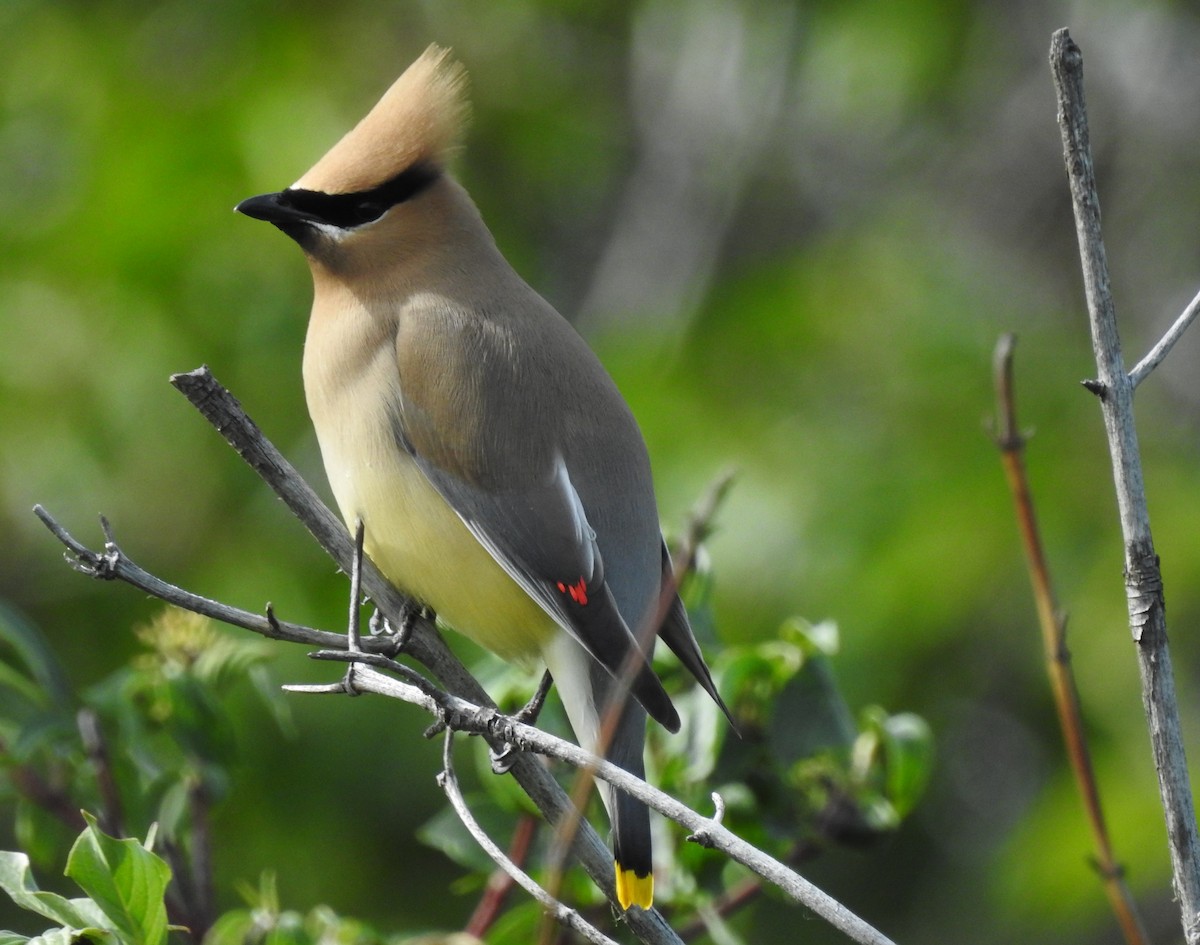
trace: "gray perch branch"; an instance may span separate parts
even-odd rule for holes
[[[1100,223],[1099,201],[1090,148],[1084,97],[1081,53],[1064,28],[1054,33],[1049,54],[1058,101],[1058,112],[1082,264],[1086,298],[1098,378],[1087,386],[1099,396],[1111,456],[1125,551],[1125,578],[1128,612],[1140,670],[1143,699],[1166,822],[1175,893],[1180,905],[1185,938],[1190,945],[1200,942],[1200,849],[1169,652],[1161,571],[1152,540],[1133,412],[1133,380],[1124,369]]]
[[[345,573],[351,574],[354,548],[353,537],[243,410],[237,399],[215,379],[206,366],[190,372],[173,375],[171,381],[275,492]],[[495,707],[485,691],[449,649],[429,620],[411,620],[415,604],[391,585],[367,558],[362,561],[361,586],[394,628],[412,624],[405,652],[429,668],[449,692],[483,706]],[[569,797],[534,756],[520,754],[510,772],[553,826],[572,811]],[[573,851],[591,878],[615,902],[614,876],[611,854],[594,830],[588,828],[577,835]],[[657,911],[631,910],[627,919],[638,938],[647,943],[680,943],[678,937]],[[500,750],[504,742],[492,741],[492,748]]]
[[[632,795],[660,813],[693,832],[689,839],[709,848],[720,850],[773,884],[798,903],[805,905],[853,940],[868,945],[893,945],[887,938],[787,866],[737,836],[720,823],[723,805],[716,797],[714,817],[704,817],[663,792],[610,763],[565,740],[516,719],[448,695],[436,700],[410,682],[390,678],[375,667],[385,665],[386,659],[374,655],[355,677],[354,685],[357,692],[370,692],[416,704],[443,718],[450,730],[482,735],[530,751],[552,757],[582,769],[594,771],[595,775]],[[334,693],[345,691],[338,686],[288,686],[292,691]],[[341,651],[317,654],[326,659],[349,660],[354,657]]]
[[[205,368],[172,377],[172,383],[190,400],[287,505],[345,572],[351,569],[353,541],[349,533],[242,410],[236,399]],[[347,637],[279,622],[269,610],[266,618],[229,608],[166,584],[134,565],[118,548],[105,523],[105,553],[92,552],[73,539],[43,510],[37,509],[39,516],[75,555],[73,562],[83,572],[102,578],[120,578],[175,603],[275,638],[290,639],[346,650]],[[393,626],[413,625],[404,651],[430,669],[450,694],[435,692],[418,677],[416,689],[442,715],[448,711],[447,700],[463,699],[462,705],[485,709],[485,716],[503,719],[478,683],[456,659],[428,619],[412,620],[413,603],[387,582],[368,560],[363,560],[362,587]],[[630,778],[634,792],[650,791],[650,805],[698,831],[700,838],[760,872],[853,940],[868,945],[890,945],[890,940],[802,877],[637,779]],[[553,825],[570,811],[570,799],[533,755],[519,754],[511,772]],[[575,839],[574,852],[593,880],[612,898],[613,875],[611,854],[586,822]],[[647,943],[676,943],[680,941],[658,912],[632,909],[623,916],[636,935]],[[508,742],[494,730],[482,732],[495,749]],[[364,650],[378,650],[385,641],[374,637],[363,639]],[[378,652],[358,655],[364,662],[389,661]],[[412,689],[414,674],[397,665]],[[610,780],[618,780],[625,772],[614,768]],[[356,677],[357,688],[368,688]]]

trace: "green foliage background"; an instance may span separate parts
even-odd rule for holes
[[[1199,19],[1182,3],[758,2],[724,0],[277,3],[3,0],[0,16],[0,596],[52,635],[81,686],[117,667],[133,648],[129,629],[157,608],[131,591],[74,577],[29,508],[39,501],[88,541],[103,510],[129,554],[167,579],[252,609],[271,599],[286,618],[332,627],[343,621],[344,585],[294,522],[166,382],[168,374],[207,362],[313,483],[325,484],[304,407],[298,368],[310,290],[302,257],[282,235],[230,213],[238,199],[295,181],[431,40],[453,46],[472,73],[475,118],[458,168],[509,258],[596,346],[638,414],[651,447],[665,521],[677,524],[710,477],[731,463],[742,471],[712,544],[719,634],[729,642],[763,639],[791,613],[838,620],[845,643],[837,667],[851,702],[922,713],[938,735],[938,766],[929,796],[899,836],[879,849],[828,854],[805,871],[901,943],[1117,941],[1087,861],[1090,846],[1059,746],[1009,500],[988,434],[991,348],[1000,332],[1017,331],[1021,421],[1036,430],[1029,460],[1115,840],[1158,941],[1178,940],[1164,837],[1124,613],[1120,544],[1098,409],[1077,383],[1093,371],[1046,55],[1052,29],[1067,24],[1082,47],[1111,266],[1129,362],[1139,357],[1197,290]],[[235,903],[234,883],[276,868],[283,901],[300,909],[321,901],[390,929],[454,926],[474,900],[451,889],[457,870],[413,837],[439,806],[436,746],[421,742],[418,713],[379,701],[292,699],[298,737],[287,742],[247,699],[241,787],[216,820],[221,899]],[[1138,394],[1153,523],[1164,567],[1186,735],[1200,734],[1197,624],[1200,608],[1197,343],[1190,337]],[[754,942],[837,939],[782,905],[765,904],[749,934]],[[298,652],[280,651],[275,671],[290,682],[329,677]]]

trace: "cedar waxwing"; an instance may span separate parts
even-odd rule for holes
[[[365,551],[389,579],[451,626],[507,660],[545,660],[580,744],[595,749],[603,713],[615,695],[624,702],[606,757],[642,778],[646,712],[672,732],[681,721],[649,662],[652,626],[724,710],[671,580],[671,565],[661,536],[646,448],[633,416],[608,374],[575,330],[509,267],[465,190],[445,170],[466,117],[465,72],[444,50],[432,45],[391,87],[371,112],[290,188],[241,202],[239,212],[272,223],[301,246],[312,270],[315,297],[303,357],[304,389],[333,494],[348,525],[363,520]],[[653,885],[649,816],[645,806],[601,783],[600,792],[613,825],[617,893],[622,908],[651,906]],[[623,699],[618,678],[628,656],[631,699]]]

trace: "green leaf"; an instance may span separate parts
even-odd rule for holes
[[[41,707],[44,702],[44,692],[33,679],[6,663],[0,663],[0,690],[8,690],[20,701],[32,706]]]
[[[829,657],[835,656],[840,648],[840,637],[838,625],[835,621],[827,620],[814,624],[800,617],[793,617],[785,621],[780,630],[780,638],[799,645],[807,656],[823,655]]]
[[[88,941],[100,943],[113,941],[115,937],[107,930],[91,928],[85,929],[55,928],[46,931],[27,940],[22,938],[21,941],[27,941],[29,945],[74,945],[81,941]]]
[[[71,703],[71,691],[66,675],[43,632],[16,610],[0,601],[0,641],[8,642],[53,704],[61,708],[69,707]]]
[[[66,875],[75,880],[95,901],[128,945],[162,945],[167,935],[167,917],[163,898],[172,874],[167,864],[134,839],[117,840],[102,833],[93,818],[85,814],[88,826],[77,840],[68,857]]]
[[[104,915],[90,899],[69,900],[55,893],[39,890],[32,876],[28,857],[20,852],[0,851],[0,886],[11,898],[17,906],[74,929],[83,929],[107,926]]]
[[[443,808],[417,830],[417,838],[424,844],[440,851],[455,863],[473,872],[488,873],[495,865],[472,836],[452,809],[448,806]],[[502,836],[512,830],[513,816],[502,811],[484,795],[473,794],[469,801],[472,813],[485,828],[491,836]]]
[[[855,739],[857,730],[853,716],[840,691],[829,658],[822,653],[811,654],[780,692],[775,702],[769,730],[769,739],[777,758],[786,764],[809,757],[827,749],[848,749]]]
[[[252,940],[251,935],[257,928],[254,912],[248,909],[238,909],[226,913],[219,917],[205,936],[205,945],[241,945]]]
[[[933,734],[924,719],[912,713],[900,713],[886,718],[881,729],[884,740],[886,775],[886,795],[900,817],[906,816],[915,806],[924,792],[932,773],[934,758]]]

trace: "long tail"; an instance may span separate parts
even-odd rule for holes
[[[579,744],[592,752],[596,749],[601,716],[615,686],[612,676],[578,644],[564,633],[558,635],[544,656]],[[653,903],[652,845],[648,810],[642,803],[602,782],[598,782],[599,791],[612,823],[617,897],[623,910],[635,904],[647,910]],[[644,747],[647,713],[631,696],[626,701],[606,754],[606,759],[644,780]]]

